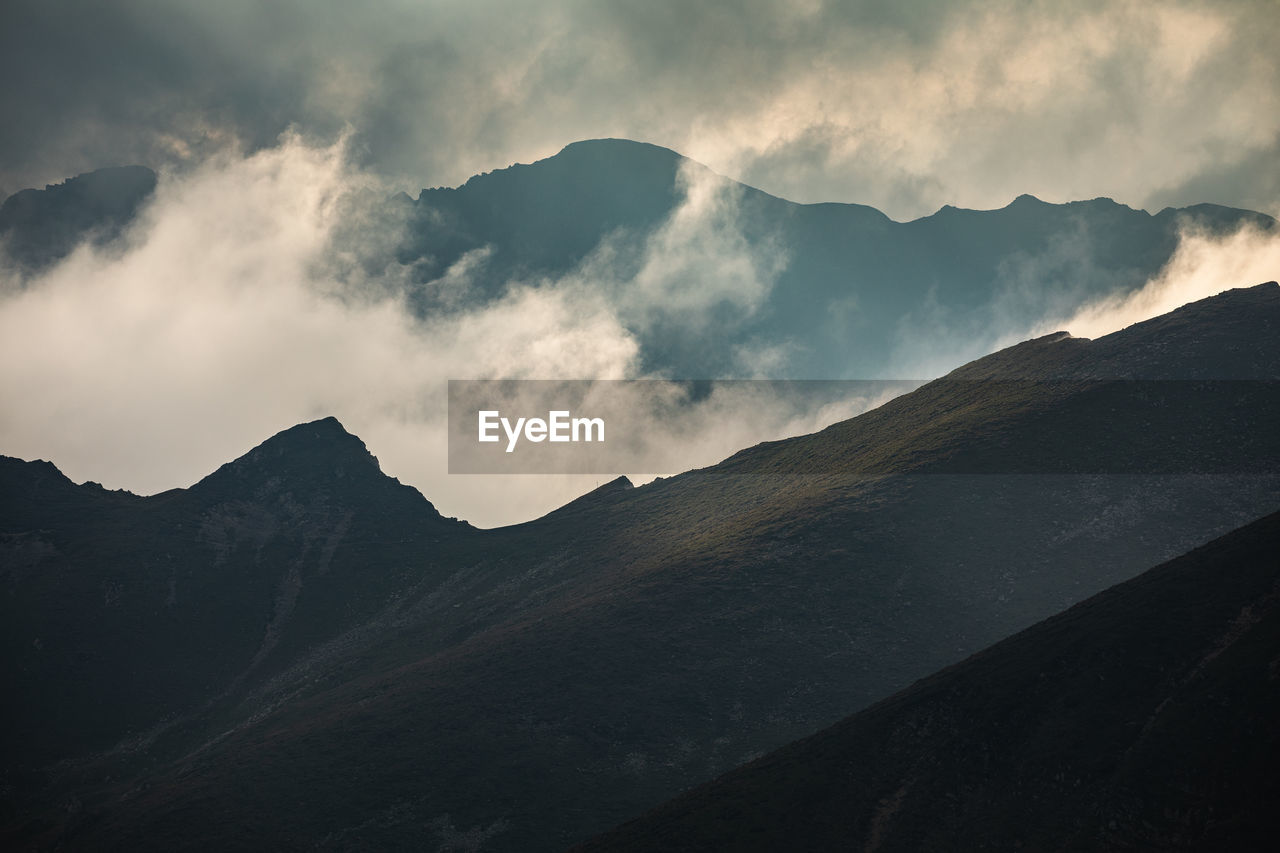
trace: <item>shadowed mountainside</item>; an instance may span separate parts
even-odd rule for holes
[[[1054,334],[980,360],[877,409],[818,433],[747,449],[720,464],[632,489],[621,480],[531,523],[484,532],[439,517],[421,495],[381,475],[361,443],[329,419],[289,430],[191,488],[143,499],[70,483],[46,463],[7,462],[0,468],[6,676],[25,700],[7,707],[4,836],[18,845],[75,849],[394,848],[468,844],[494,850],[553,850],[585,838],[778,746],[813,732],[1078,601],[1280,506],[1280,405],[1280,287],[1273,283],[1226,293],[1092,342]]]
[[[1263,850],[1273,844],[1280,779],[1274,772],[1280,753],[1280,516],[1273,514],[1078,604],[829,728],[703,786],[577,849],[584,851],[838,850],[901,851],[1001,849],[1062,850]]]
[[[268,676],[301,653],[368,619],[385,606],[386,598],[429,575],[433,554],[476,531],[464,523],[441,517],[417,491],[383,475],[363,444],[330,418],[284,431],[191,487],[144,498],[90,484],[76,486],[50,464],[0,457],[0,500],[4,521],[0,550],[8,596],[4,611],[4,682],[25,701],[5,704],[5,750],[9,767],[58,761],[159,735],[178,711],[212,707],[231,692]],[[360,542],[378,543],[372,554],[361,553]]]

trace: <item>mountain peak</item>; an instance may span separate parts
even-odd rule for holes
[[[358,437],[348,432],[336,418],[330,416],[284,429],[235,460],[224,465],[194,486],[194,490],[205,490],[230,483],[268,491],[303,485],[312,487],[333,485],[340,481],[353,483],[392,479],[383,474],[377,460]]]
[[[651,143],[623,138],[611,137],[577,140],[567,144],[559,151],[557,156],[565,154],[598,151],[627,152],[641,153],[669,158],[680,158],[682,155],[668,148]]]
[[[330,416],[285,429],[230,463],[225,464],[193,486],[189,491],[206,499],[239,501],[280,502],[290,507],[307,502],[332,503],[366,508],[376,507],[376,512],[404,512],[412,524],[427,519],[434,524],[470,527],[465,522],[443,517],[419,491],[382,472],[378,461],[359,437],[347,431],[335,417]]]
[[[376,466],[378,463],[357,436],[347,432],[347,428],[333,414],[323,418],[283,429],[252,450],[248,455],[267,451],[277,447],[285,447],[308,451],[349,451],[354,455],[364,457]]]

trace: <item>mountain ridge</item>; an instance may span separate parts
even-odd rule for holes
[[[0,503],[0,572],[5,678],[29,702],[5,706],[10,788],[0,834],[25,846],[91,849],[108,843],[140,850],[196,846],[421,847],[447,843],[444,827],[485,832],[493,850],[554,850],[589,837],[774,748],[816,731],[1092,594],[1280,506],[1275,396],[1243,394],[1231,406],[1211,405],[1185,443],[1165,447],[1183,412],[1113,390],[1133,383],[1092,381],[929,384],[849,422],[633,489],[616,480],[585,501],[521,525],[480,531],[435,520],[424,499],[334,476],[326,454],[311,454],[310,487],[257,491],[266,480],[227,478],[227,491],[109,500],[94,489],[84,511],[69,499],[23,510]],[[1147,337],[1195,340],[1211,360],[1280,371],[1275,335],[1251,340],[1252,358],[1232,354],[1243,332],[1274,322],[1280,313],[1269,286],[1190,306],[1167,323],[1133,329],[1083,351],[1122,367],[1129,342],[1141,364]],[[1190,465],[1158,474],[1108,473],[1081,427],[1094,422],[1114,430],[1125,455]],[[284,431],[288,444],[337,440],[372,469],[365,450],[333,420]],[[1186,363],[1178,346],[1150,351],[1172,370]],[[1203,458],[1231,463],[1221,474],[1192,465]],[[1019,473],[1024,454],[1044,473]]]
[[[1280,566],[1274,554],[1280,535],[1280,512],[1272,514],[1102,592],[923,680],[833,726],[748,764],[573,850],[748,850],[805,849],[944,850],[995,846],[1007,849],[1265,849],[1275,830],[1268,806],[1278,791],[1271,767],[1280,748],[1276,690],[1250,686],[1276,678],[1275,654],[1280,650]]]
[[[350,252],[365,269],[390,275],[410,312],[423,319],[482,309],[516,290],[579,280],[608,305],[639,345],[641,371],[668,376],[757,377],[756,352],[775,353],[774,378],[873,378],[916,374],[919,336],[956,364],[994,348],[1009,329],[1034,328],[1047,317],[1066,316],[1086,304],[1135,292],[1164,269],[1188,228],[1213,239],[1247,226],[1271,234],[1276,221],[1265,214],[1205,204],[1150,213],[1103,198],[1054,205],[1023,193],[1001,208],[971,211],[947,205],[932,214],[900,223],[857,203],[798,204],[726,178],[668,148],[618,139],[574,141],[548,158],[475,175],[458,186],[352,201],[362,213],[348,219],[335,237],[337,251]],[[81,220],[92,211],[63,203],[58,212],[6,232],[11,255],[31,254],[28,273],[95,232],[100,240],[121,232],[123,220],[104,219],[104,229]],[[740,296],[741,281],[711,288],[692,311],[668,292],[685,292],[684,280],[710,280],[727,273],[750,276],[751,299]],[[703,184],[704,202],[689,208],[683,176]],[[116,200],[132,211],[142,202],[125,195]],[[362,228],[377,228],[375,241]],[[675,257],[674,268],[658,261]]]

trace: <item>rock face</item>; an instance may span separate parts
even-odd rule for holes
[[[1280,514],[1273,514],[1091,598],[810,737],[768,755],[576,849],[584,851],[833,850],[913,851],[971,849],[1188,850],[1267,850],[1276,835],[1275,803],[1280,787],[1274,769],[1280,757]]]
[[[441,517],[421,495],[381,474],[363,444],[330,419],[289,429],[190,488],[145,498],[70,483],[46,462],[0,463],[3,675],[20,702],[5,703],[3,837],[23,847],[163,849],[256,847],[427,848],[472,841],[492,850],[561,850],[786,743],[811,734],[1087,597],[1280,507],[1280,410],[1274,390],[1280,371],[1280,289],[1274,283],[1231,292],[1093,342],[1054,335],[980,360],[877,409],[814,434],[746,449],[720,464],[632,489],[619,480],[537,521],[487,532]],[[1012,690],[990,699],[1002,707],[1019,695]]]
[[[116,239],[155,189],[157,178],[152,170],[139,166],[124,166],[96,170],[44,188],[23,190],[7,198],[0,207],[0,247],[12,262],[27,271],[35,271],[62,258],[85,239],[102,245]]]

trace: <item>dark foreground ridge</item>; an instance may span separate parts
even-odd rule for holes
[[[1274,806],[1280,797],[1280,576],[1280,518],[1278,512],[1119,585],[927,679],[816,735],[789,745],[575,849],[580,851],[977,850],[1264,850],[1274,842],[1280,824]]]
[[[72,483],[48,463],[0,460],[0,676],[15,700],[0,706],[0,840],[17,849],[405,849],[562,850],[801,737],[806,737],[1078,602],[1280,507],[1280,408],[1273,393],[1231,393],[1190,412],[1152,396],[1114,393],[1138,378],[1176,386],[1245,378],[1250,389],[1280,378],[1280,287],[1270,284],[1228,292],[1095,341],[1053,335],[979,360],[872,411],[817,433],[749,448],[718,465],[632,488],[621,478],[536,521],[485,531],[441,516],[421,494],[383,474],[363,443],[330,418],[289,428],[190,488],[144,497]],[[1146,775],[1147,743],[1175,757],[1164,738],[1204,676],[1220,677],[1227,714],[1258,680],[1223,669],[1252,632],[1206,663],[1198,676],[1162,667],[1154,650],[1181,648],[1152,621],[1152,649],[1127,633],[1108,646],[1103,681],[1040,667],[1068,722],[1106,733],[1113,698],[1141,731],[1152,714],[1112,693],[1131,684],[1142,701],[1172,697],[1143,740],[1117,733],[1119,754],[1135,743],[1135,776],[1108,769],[1105,747],[1080,741],[1081,765],[1063,759],[1063,814],[1106,772],[1132,787],[1106,789],[1139,816],[1158,801],[1206,827],[1182,777]],[[1015,738],[1004,755],[996,734],[968,753],[961,719],[928,716],[884,743],[908,756],[917,738],[962,752],[956,771],[1022,772],[1036,780],[1043,751],[1073,746],[1008,709],[1035,691],[1015,679],[1016,689],[974,687],[958,708],[991,713]],[[929,796],[933,767],[927,757],[871,798]],[[956,814],[995,814],[1006,788],[960,798]],[[1251,723],[1206,707],[1205,716],[1243,734]],[[889,806],[880,821],[888,840],[906,831]],[[1186,613],[1187,642],[1212,633]],[[1222,760],[1243,777],[1250,769],[1225,750]],[[1127,833],[1129,811],[1111,818]]]

